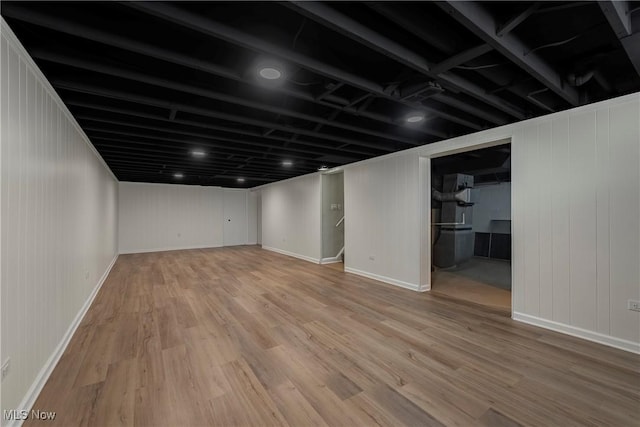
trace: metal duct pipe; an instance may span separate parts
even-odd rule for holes
[[[470,203],[471,197],[470,188],[466,188],[457,192],[443,193],[435,189],[432,189],[432,199],[443,202],[455,202]]]
[[[569,74],[567,77],[567,81],[570,85],[578,87],[583,85],[587,83],[594,76],[595,72],[592,70],[578,75],[574,73]]]

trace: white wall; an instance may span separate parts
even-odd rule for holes
[[[261,214],[262,218],[262,247],[266,249],[294,256],[314,262],[319,262],[321,255],[321,194],[320,173],[315,173],[304,176],[276,183],[263,187],[261,192],[262,204]]]
[[[0,113],[1,142],[0,146],[1,278],[2,325],[1,334],[1,360],[11,359],[10,373],[2,382],[2,409],[27,409],[32,403],[65,346],[117,254],[117,183],[67,109],[10,30],[3,19],[1,23],[0,70]]]
[[[246,199],[244,205],[245,212],[234,216],[234,221],[242,221],[241,227],[244,231],[241,244],[256,244],[256,232],[257,212],[255,196],[248,190],[232,189],[224,189],[220,187],[146,183],[119,182],[119,253],[132,253],[215,247],[224,246],[224,214],[225,194],[230,192],[232,197],[239,195]]]
[[[419,206],[419,187],[424,191],[429,187],[418,180],[425,176],[419,156],[431,157],[479,148],[512,137],[513,261],[513,318],[635,351],[640,351],[640,313],[627,310],[627,299],[640,299],[640,115],[640,94],[627,96],[429,145],[344,167],[347,215],[346,244],[347,249],[346,270],[389,279],[388,282],[418,288],[422,277],[428,276],[429,245],[420,245],[420,232],[430,205]],[[372,262],[366,256],[384,254],[390,261]],[[422,281],[423,289],[428,289],[428,283]]]
[[[345,270],[416,290],[429,290],[430,247],[428,226],[430,209],[428,158],[512,142],[513,318],[640,353],[640,313],[627,310],[628,299],[640,300],[640,93],[622,97],[432,144],[344,166],[345,185],[346,245]],[[269,221],[263,221],[264,234],[272,233],[271,244],[276,244],[279,237],[301,233],[308,241],[296,243],[298,247],[316,247],[315,237],[308,232],[316,222],[317,208],[297,209],[304,218],[276,220],[282,209],[277,201],[303,200],[305,189],[312,196],[316,190],[314,173],[287,184],[278,183],[262,187],[263,194],[271,193]],[[308,183],[306,187],[293,182]]]
[[[248,239],[247,244],[253,245],[259,243],[259,223],[261,220],[259,214],[259,205],[261,202],[260,196],[260,192],[256,191],[252,191],[247,194],[248,200],[248,226]]]
[[[119,253],[130,253],[210,247],[218,247],[223,245],[223,190],[219,187],[209,187],[163,184],[119,182]]]
[[[345,271],[353,272],[408,288],[417,290],[419,282],[420,245],[419,220],[418,157],[414,154],[384,157],[370,163],[363,163],[346,166],[344,174],[345,198]]]
[[[501,183],[497,183],[477,186],[471,190],[472,196],[472,201],[474,202],[472,220],[472,224],[473,232],[489,233],[491,220],[511,220],[511,185],[508,181]]]

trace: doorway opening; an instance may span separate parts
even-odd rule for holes
[[[344,267],[345,248],[344,243],[345,224],[344,203],[344,176],[343,171],[321,174],[321,202],[322,210],[321,214],[322,220],[322,253],[321,264],[328,264],[333,268],[343,271]]]
[[[511,314],[511,247],[511,144],[505,144],[431,159],[431,252],[432,258],[431,289],[434,294],[487,307],[506,314]]]

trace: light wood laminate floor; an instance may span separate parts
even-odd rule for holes
[[[47,426],[110,426],[123,425],[176,426],[199,425],[382,426],[411,425],[571,426],[582,425],[637,426],[640,413],[640,356],[518,323],[504,316],[423,293],[417,293],[252,247],[121,255],[33,408],[58,412],[54,422],[46,421]]]

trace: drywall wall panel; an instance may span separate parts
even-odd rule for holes
[[[120,253],[150,252],[155,251],[223,246],[223,189],[219,187],[189,186],[184,185],[119,182],[119,241]],[[247,228],[245,220],[243,227]],[[247,191],[242,191],[243,196]]]
[[[256,191],[248,192],[247,199],[248,206],[247,219],[247,244],[254,245],[258,243],[258,234],[259,213],[258,206],[260,202],[260,192]]]
[[[117,255],[117,182],[60,99],[6,24],[2,20],[0,45],[0,169],[1,255],[0,267],[2,312],[1,361],[11,360],[10,372],[2,382],[2,409],[27,409],[32,403],[91,299]]]
[[[320,174],[316,173],[269,185],[262,188],[261,193],[262,244],[263,248],[294,256],[314,262],[319,262],[321,257],[321,193]]]

